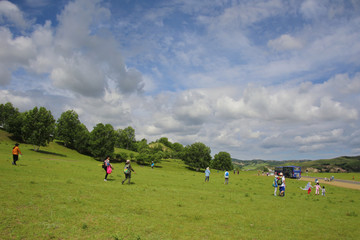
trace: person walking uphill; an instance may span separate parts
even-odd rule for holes
[[[127,160],[124,168],[125,179],[122,182],[123,185],[124,183],[128,178],[128,184],[130,184],[131,176],[131,172],[132,170],[135,174],[135,172],[131,165],[130,160]]]
[[[111,157],[107,156],[102,166],[104,169],[106,173],[105,176],[104,181],[107,181],[108,174],[110,174],[111,173],[113,168],[111,164],[110,163],[110,158]]]
[[[12,165],[17,165],[16,162],[17,161],[18,161],[19,154],[21,154],[22,156],[22,154],[18,146],[20,145],[17,143],[16,143],[12,150],[13,158],[13,159]]]
[[[205,171],[205,182],[209,182],[210,170],[208,166]]]

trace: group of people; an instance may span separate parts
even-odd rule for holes
[[[285,181],[285,177],[281,171],[278,176],[275,175],[272,186],[274,187],[274,196],[277,196],[277,191],[279,188],[279,196],[284,197],[285,195],[285,186],[286,188]]]
[[[125,181],[128,180],[128,184],[130,184],[131,178],[131,171],[135,172],[131,165],[130,160],[127,160],[124,167],[124,172],[125,178],[122,182],[123,185]],[[103,162],[102,167],[105,171],[105,176],[104,181],[107,181],[107,178],[109,174],[111,174],[113,169],[114,169],[110,162],[110,156],[107,156],[105,160]],[[23,155],[22,154],[19,148],[19,144],[17,143],[16,143],[12,150],[13,158],[12,166],[13,165],[17,165],[16,163],[19,159],[19,155]],[[154,163],[153,162],[151,166],[152,168],[154,167]]]
[[[275,175],[272,186],[274,187],[274,196],[277,196],[277,191],[279,187],[279,196],[285,196],[285,185],[286,187],[285,181],[285,177],[281,171],[278,176]],[[307,190],[309,195],[311,192],[311,188],[315,188],[315,195],[319,195],[320,193],[320,188],[324,197],[325,195],[325,191],[326,193],[325,186],[322,186],[322,189],[321,187],[318,180],[316,178],[315,182],[317,184],[313,187],[310,182],[303,188],[300,187],[300,189],[305,190]]]
[[[210,173],[210,169],[208,166],[205,171],[205,182],[209,182]],[[224,184],[228,184],[229,182],[229,172],[226,170],[224,174],[224,178],[225,178]],[[235,175],[235,171],[234,169],[234,173]]]
[[[131,172],[132,170],[135,174],[135,170],[132,168],[130,160],[126,160],[126,162],[124,168],[124,172],[125,178],[122,182],[123,185],[125,181],[128,180],[128,184],[130,184],[131,178]],[[113,169],[114,169],[110,162],[110,156],[107,156],[105,160],[104,159],[102,167],[105,171],[105,176],[104,181],[107,181],[108,174],[111,174]]]
[[[308,196],[311,192],[311,189],[314,188],[315,188],[315,195],[319,195],[320,194],[320,190],[321,188],[322,196],[325,196],[325,192],[326,192],[325,186],[323,186],[321,187],[318,180],[316,179],[315,181],[316,185],[314,186],[311,185],[311,182],[308,182],[306,186],[304,187],[306,188],[301,188],[300,186],[300,189],[305,190],[309,191],[308,192]]]
[[[274,187],[274,196],[277,196],[277,191],[279,188],[279,196],[285,196],[285,177],[281,171],[278,176],[275,175],[272,186]],[[299,187],[303,190],[307,190],[309,195],[311,192],[311,188],[315,188],[315,195],[319,195],[321,189],[323,197],[326,194],[325,186],[321,187],[318,180],[316,178],[315,183],[317,184],[313,187],[310,182],[303,188]],[[125,178],[122,182],[123,185],[126,180],[128,180],[128,184],[130,184],[131,178],[131,171],[135,172],[136,171],[132,168],[130,160],[126,160],[124,168],[124,172]],[[103,163],[102,167],[105,171],[105,176],[104,181],[108,181],[107,180],[108,175],[112,173],[113,167],[110,162],[110,156],[107,156]],[[17,142],[12,150],[13,160],[12,164],[15,165],[19,158],[19,155],[23,155],[22,154],[19,148],[19,144]],[[210,169],[208,166],[205,171],[205,182],[209,182],[210,174]],[[229,172],[226,170],[224,174],[225,181],[224,184],[229,184]],[[152,162],[151,167],[154,168],[154,162]],[[235,169],[234,172],[235,175]],[[239,170],[238,173],[239,175]]]

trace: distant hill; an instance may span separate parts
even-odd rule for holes
[[[267,160],[256,159],[252,160],[246,160],[232,159],[233,163],[239,167],[244,170],[263,170],[264,167],[272,169],[276,166],[287,166],[291,165],[302,166],[303,170],[307,169],[314,172],[360,172],[360,156],[344,156],[331,159],[309,160],[287,160],[285,161]]]
[[[172,152],[174,151],[170,148],[166,146],[162,143],[154,142],[155,143],[151,143],[150,142],[149,147],[154,149],[155,148],[159,148],[164,152]]]

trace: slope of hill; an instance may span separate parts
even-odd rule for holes
[[[273,168],[276,166],[288,166],[293,165],[300,166],[304,169],[308,169],[309,171],[324,172],[360,172],[360,156],[344,156],[331,159],[309,160],[288,160],[284,161],[268,160],[263,160],[259,159],[253,160],[244,160],[232,159],[233,163],[241,168],[245,170],[263,170],[264,167],[269,168]]]
[[[150,142],[149,147],[154,149],[157,148],[161,149],[164,152],[170,152],[174,151],[170,148],[166,146],[162,143],[154,142],[155,143],[151,143]]]
[[[232,159],[233,163],[237,166],[244,170],[262,170],[265,168],[263,167],[270,168],[274,168],[275,166],[292,165],[298,165],[303,162],[308,162],[311,160],[291,160],[287,161],[267,160],[256,159],[252,160],[246,160]]]
[[[204,182],[204,173],[189,170],[181,160],[174,159],[162,161],[159,168],[154,168],[132,164],[135,171],[130,184],[122,184],[124,163],[113,163],[114,169],[107,181],[103,181],[104,171],[101,167],[101,163],[54,142],[36,152],[30,144],[19,144],[24,155],[19,161],[18,166],[11,165],[11,150],[15,143],[4,132],[0,130],[0,213],[0,239],[146,239],[150,240],[167,239],[266,239],[273,239],[285,233],[292,239],[357,239],[360,233],[357,220],[360,207],[360,191],[335,187],[330,185],[326,185],[326,197],[310,196],[299,188],[304,186],[304,182],[288,178],[286,198],[273,197],[272,178],[258,176],[252,171],[231,175],[229,185],[224,185],[223,171],[211,170],[210,182]],[[283,224],[283,228],[274,227],[274,214],[266,214],[276,209],[287,209],[275,217]],[[327,228],[314,228],[314,222]]]
[[[342,156],[337,158],[329,159],[324,159],[306,162],[301,163],[298,165],[304,168],[312,168],[316,170],[314,171],[325,172],[360,172],[360,156]]]

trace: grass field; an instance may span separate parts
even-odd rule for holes
[[[313,177],[326,178],[324,177],[329,178],[332,176],[334,176],[335,179],[349,180],[360,181],[360,173],[355,173],[349,172],[351,173],[302,173],[304,177],[305,176]]]
[[[103,182],[104,170],[100,167],[101,163],[54,143],[41,148],[41,152],[32,152],[32,145],[20,144],[23,154],[18,166],[11,166],[11,150],[13,143],[1,131],[0,138],[0,239],[273,239],[277,238],[288,239],[359,239],[360,191],[330,186],[326,186],[327,192],[325,197],[312,195],[308,196],[306,192],[299,189],[305,185],[304,181],[287,179],[286,197],[273,197],[272,177],[257,176],[257,172],[240,172],[240,175],[230,175],[229,185],[223,184],[223,173],[212,170],[209,183],[204,183],[204,174],[188,170],[180,160],[165,160],[154,169],[133,164],[136,174],[132,175],[133,184],[121,185],[123,163],[114,164],[114,171],[109,177],[109,182]]]

